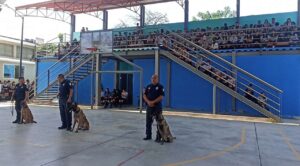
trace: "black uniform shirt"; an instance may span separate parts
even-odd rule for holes
[[[70,92],[70,91],[73,87],[70,82],[70,81],[65,79],[61,84],[60,82],[59,91],[59,98],[62,99],[66,99],[64,100],[68,99]]]
[[[28,89],[26,85],[24,83],[23,85],[17,84],[15,88],[15,92],[14,97],[16,101],[20,101],[24,100],[26,96],[26,92],[28,92]]]
[[[156,99],[160,96],[164,96],[165,95],[164,91],[164,87],[160,84],[159,83],[155,85],[151,84],[146,87],[145,91],[144,95],[145,94],[150,101],[152,101]],[[155,108],[158,109],[162,109],[162,103],[160,102],[158,103],[156,103]]]

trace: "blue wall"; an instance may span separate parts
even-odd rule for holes
[[[237,65],[242,68],[258,77],[275,86],[284,91],[283,98],[283,108],[282,115],[285,117],[300,116],[300,77],[299,79],[300,71],[300,55],[259,55],[255,56],[237,56]]]

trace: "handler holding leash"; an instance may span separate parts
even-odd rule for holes
[[[67,110],[67,106],[72,103],[73,91],[73,87],[70,82],[69,80],[65,79],[63,74],[59,74],[57,78],[59,83],[59,92],[57,95],[57,96],[59,99],[59,106],[62,125],[62,126],[57,128],[60,130],[65,129],[69,131],[71,131],[72,119],[72,112],[68,111]]]
[[[15,109],[17,114],[16,119],[13,123],[21,123],[21,112],[22,106],[20,105],[24,102],[29,101],[29,92],[27,86],[26,87],[24,77],[19,77],[19,83],[17,84],[15,89],[12,95],[11,101],[13,102],[15,99]]]
[[[144,93],[143,98],[147,104],[146,117],[146,138],[145,136],[144,140],[151,140],[152,138],[152,129],[153,119],[155,116],[156,121],[158,121],[158,119],[162,113],[162,105],[161,101],[163,100],[164,92],[164,88],[159,82],[159,80],[158,75],[153,75],[151,79],[151,84],[147,86]],[[156,139],[160,138],[158,136],[159,134],[157,130],[157,134]]]

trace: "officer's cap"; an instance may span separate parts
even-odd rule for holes
[[[19,77],[19,80],[24,80],[24,77]]]
[[[59,74],[58,77],[60,78],[64,78],[64,75],[63,74]]]

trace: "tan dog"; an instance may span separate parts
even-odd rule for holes
[[[31,111],[26,102],[23,102],[22,105],[21,115],[21,119],[20,122],[25,124],[32,123],[37,123],[36,120],[35,122]]]
[[[174,139],[176,139],[176,137],[173,137],[173,136],[170,130],[169,126],[167,122],[162,114],[160,114],[158,118],[157,125],[158,133],[158,137],[159,138],[155,139],[163,144],[165,142],[169,142],[169,143],[173,142]]]
[[[77,123],[78,123],[77,127],[75,131],[76,132],[78,132],[78,130],[89,130],[90,126],[88,121],[82,109],[79,109],[81,108],[77,106],[77,103],[73,103],[69,106],[68,111],[73,111],[74,113],[74,122],[73,126],[72,131],[74,131],[76,124]]]

